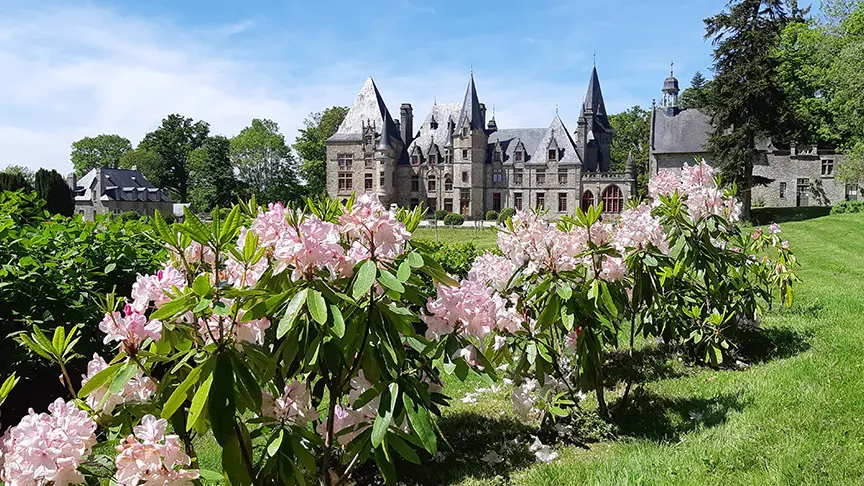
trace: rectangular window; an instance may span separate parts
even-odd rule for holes
[[[462,174],[461,179],[463,183],[467,183],[469,179],[469,175],[468,171],[463,171]]]
[[[365,191],[369,192],[373,190],[373,174],[371,173],[366,173],[364,177],[364,187]]]
[[[374,162],[373,155],[371,154],[366,154],[364,158],[364,167],[367,169],[371,169],[374,167],[373,162]]]
[[[417,198],[410,198],[409,203],[409,207],[412,209],[417,208],[415,207],[419,206],[419,199]]]
[[[501,193],[493,193],[492,209],[495,211],[500,211],[501,209]]]
[[[437,183],[435,176],[430,176],[427,181],[427,184],[428,192],[434,193],[436,191],[436,187]]]
[[[499,185],[502,183],[503,179],[503,169],[497,168],[499,169],[493,169],[493,185]]]
[[[522,185],[523,183],[523,169],[519,168],[515,168],[514,171],[514,184],[518,185]]]
[[[822,163],[821,172],[822,176],[833,176],[834,163],[834,159],[822,159]]]
[[[858,189],[858,184],[847,184],[845,190],[845,197],[847,201],[857,201]]]
[[[469,153],[468,149],[462,149],[462,159],[464,160],[468,160],[469,158]]]
[[[780,182],[779,185],[779,198],[781,199],[785,199],[787,186],[786,182]]]
[[[493,162],[501,162],[501,152],[497,149],[493,151],[493,156],[492,158]]]
[[[545,193],[541,192],[540,192],[536,194],[536,207],[540,209],[544,208],[545,206]]]
[[[519,163],[523,162],[523,153],[520,149],[520,151],[516,151],[514,154],[514,161],[515,163]]]
[[[380,172],[379,175],[379,188],[382,189],[385,187],[385,174],[384,172]]]
[[[552,161],[556,161],[557,159],[557,149],[549,149],[548,152],[548,160]]]
[[[414,165],[419,165],[420,163],[420,156],[418,155],[413,155],[411,158],[411,164]]]
[[[437,162],[437,155],[433,154],[430,154],[428,157],[428,163],[432,165],[436,164]]]
[[[443,209],[448,212],[452,212],[453,210],[453,199],[451,198],[445,198],[444,201],[444,207]]]
[[[536,169],[535,177],[536,179],[536,184],[539,186],[545,185],[545,169]]]
[[[338,190],[341,192],[350,192],[353,188],[353,174],[350,172],[339,172],[338,177]]]
[[[567,194],[565,193],[559,193],[558,196],[558,212],[567,212]]]
[[[434,213],[437,209],[437,200],[434,198],[428,198],[427,200],[427,204],[429,211],[429,213]]]
[[[518,192],[514,194],[514,205],[515,209],[520,210],[522,210],[522,193]]]
[[[809,178],[798,178],[796,186],[796,199],[797,197],[796,205],[799,207],[805,207],[809,206]]]
[[[445,152],[444,159],[445,163],[452,163],[452,154],[450,150],[451,149],[446,149]]]
[[[419,191],[420,184],[419,175],[415,174],[411,176],[410,189],[413,193]]]
[[[337,155],[338,165],[339,170],[349,171],[352,170],[353,162],[353,154],[349,153],[341,153]]]
[[[568,176],[567,169],[559,169],[558,176],[558,182],[560,186],[566,186],[568,182]]]
[[[464,188],[460,190],[460,199],[462,200],[466,200],[470,199],[470,189]]]

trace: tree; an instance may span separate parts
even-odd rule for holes
[[[26,192],[31,192],[33,189],[33,182],[34,176],[32,170],[22,166],[12,165],[0,172],[0,192],[7,191],[15,191],[23,189]]]
[[[214,136],[208,138],[202,146],[192,151],[189,157],[189,175],[190,179],[189,200],[195,212],[208,212],[217,206],[225,208],[230,206],[236,199],[240,186],[234,175],[234,168],[230,159],[230,142],[225,136]]]
[[[305,128],[299,130],[300,134],[295,140],[294,149],[301,159],[300,174],[305,181],[305,194],[309,196],[316,196],[324,193],[326,188],[326,150],[325,141],[337,131],[348,111],[348,107],[335,106],[326,109],[322,112],[311,113],[304,121]]]
[[[35,190],[40,198],[46,201],[45,209],[54,214],[60,214],[66,216],[72,216],[74,213],[74,199],[73,194],[62,175],[55,170],[39,169],[35,174]]]
[[[713,60],[714,79],[711,83],[708,111],[712,117],[714,130],[709,139],[709,148],[715,163],[721,167],[727,180],[738,184],[743,205],[743,217],[749,217],[753,167],[761,154],[756,147],[756,140],[767,136],[780,141],[787,135],[779,120],[784,119],[783,112],[787,100],[777,77],[778,60],[775,54],[784,27],[793,19],[801,18],[805,12],[798,10],[796,1],[792,0],[790,16],[785,0],[733,0],[723,12],[705,20],[707,38],[712,38],[714,49]]]
[[[252,124],[244,129],[231,140],[231,163],[237,168],[239,179],[260,202],[274,202],[279,201],[285,203],[302,201],[302,196],[296,173],[296,163],[276,122],[266,119],[253,119]]]
[[[691,79],[690,86],[683,91],[681,95],[679,104],[682,109],[703,109],[707,104],[707,99],[709,87],[709,83],[701,72],[697,71]]]
[[[157,167],[162,163],[161,157],[155,152],[144,147],[139,146],[138,148],[127,152],[122,156],[118,165],[122,168],[135,169],[147,168],[147,170]]]
[[[209,133],[209,124],[203,121],[195,121],[191,118],[176,114],[172,114],[162,120],[161,126],[156,130],[145,135],[137,150],[145,150],[151,152],[157,156],[148,155],[141,157],[137,167],[150,182],[159,187],[168,189],[176,194],[181,202],[188,202],[189,176],[189,170],[188,166],[190,154],[207,140]]]
[[[119,135],[113,134],[102,134],[95,137],[85,137],[72,144],[71,160],[77,176],[81,176],[96,168],[118,168],[123,155],[132,150],[132,146],[129,140]]]
[[[649,159],[650,117],[650,112],[638,106],[634,106],[623,112],[609,116],[610,123],[615,131],[611,148],[612,171],[624,171],[627,159],[632,153],[634,160],[634,167],[637,179],[637,192],[643,196],[647,190],[647,167]]]

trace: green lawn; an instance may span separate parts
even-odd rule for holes
[[[496,241],[497,237],[497,231],[490,228],[476,230],[472,228],[456,228],[438,227],[437,229],[428,227],[421,227],[416,229],[412,236],[417,238],[448,243],[465,243],[470,242],[479,248],[484,249],[489,249],[497,247]]]
[[[457,451],[449,453],[442,463],[411,474],[417,482],[472,485],[693,484],[862,484],[864,480],[864,297],[864,242],[861,238],[864,215],[849,214],[783,224],[783,232],[800,256],[802,283],[797,287],[794,308],[768,315],[763,324],[766,332],[745,354],[752,356],[752,366],[741,370],[714,371],[706,368],[685,366],[673,355],[657,352],[652,345],[642,349],[647,379],[630,412],[619,412],[616,438],[583,446],[558,447],[559,459],[550,464],[533,464],[522,449],[510,455],[508,461],[493,468],[479,460],[488,450],[498,448],[503,439],[526,438],[529,432],[512,420],[507,391],[482,397],[476,405],[462,404],[460,399],[478,383],[447,387],[456,404],[440,422]]]
[[[440,442],[444,457],[423,467],[401,466],[399,475],[406,483],[475,485],[690,484],[699,485],[864,484],[864,289],[860,283],[864,274],[864,214],[847,214],[783,224],[783,236],[790,240],[802,263],[794,308],[769,314],[763,322],[764,332],[741,349],[750,363],[738,370],[714,370],[686,365],[675,354],[659,350],[652,344],[642,342],[638,359],[641,382],[627,411],[615,410],[614,436],[582,446],[555,446],[560,458],[547,465],[536,463],[526,444],[534,429],[515,421],[507,388],[480,396],[474,404],[462,403],[464,395],[486,385],[477,379],[465,383],[449,382],[446,389],[454,404],[438,422],[452,449]],[[475,237],[473,229],[438,229],[440,241],[472,241],[480,247],[494,247],[495,231],[485,230]],[[507,442],[506,461],[493,467],[480,460],[490,449],[499,450]],[[612,405],[622,384],[609,383],[609,400]],[[214,468],[219,459],[202,452],[203,463]],[[416,236],[435,240],[434,230],[419,229]],[[368,484],[368,478],[360,476],[357,484]],[[607,369],[607,375],[615,377],[615,369]]]

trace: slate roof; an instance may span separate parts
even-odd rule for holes
[[[101,179],[101,194],[97,194],[97,199],[105,201],[138,201],[161,202],[173,202],[162,191],[147,180],[139,170],[101,168],[92,170],[79,180],[75,189],[75,201],[92,201],[93,192],[98,187],[97,178]]]
[[[373,79],[369,77],[366,81],[357,96],[353,105],[349,110],[335,134],[328,139],[328,141],[353,141],[362,140],[363,132],[363,125],[370,122],[376,127],[376,136],[381,135],[383,124],[387,123],[387,130],[391,140],[401,140],[401,136]]]
[[[426,118],[419,128],[417,136],[410,144],[408,149],[409,155],[418,146],[424,157],[428,154],[433,141],[442,155],[447,143],[450,139],[452,147],[452,139],[449,135],[448,122],[455,126],[462,109],[462,104],[435,104]],[[432,129],[432,124],[433,118],[437,123],[437,128]]]
[[[581,158],[580,158],[574,142],[559,116],[556,114],[549,126],[538,143],[529,162],[545,164],[548,160],[548,150],[556,147],[559,151],[557,162],[562,165],[573,164],[581,164]]]
[[[463,126],[467,125],[474,130],[485,130],[484,122],[476,89],[472,71],[469,82],[459,116],[455,129],[457,133],[461,133]]]
[[[488,148],[487,161],[492,159],[491,153],[494,149],[496,142],[500,142],[504,156],[502,161],[506,164],[513,164],[513,154],[519,143],[523,144],[528,159],[526,162],[532,161],[533,156],[537,150],[548,129],[540,128],[519,128],[515,129],[500,129],[490,134],[488,140]],[[545,156],[542,162],[545,162]]]
[[[588,85],[588,87],[580,116],[580,118],[585,116],[585,112],[589,107],[594,115],[594,124],[590,131],[598,130],[599,131],[613,131],[609,121],[603,97],[596,66],[592,70]]]
[[[667,115],[663,109],[654,108],[653,115],[652,153],[705,153],[709,135],[712,130],[711,120],[709,116],[696,109],[686,109],[679,112],[674,116]]]

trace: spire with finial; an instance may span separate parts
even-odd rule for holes
[[[661,105],[667,112],[667,114],[674,116],[678,110],[678,97],[680,90],[678,81],[674,74],[674,60],[670,64],[670,75],[664,80],[663,95]]]
[[[631,150],[628,155],[628,157],[625,164],[625,173],[632,176],[634,174],[635,164],[634,158],[633,151]]]
[[[376,149],[383,150],[388,150],[391,148],[390,137],[388,131],[388,124],[386,118],[382,124],[382,130],[379,142]]]

